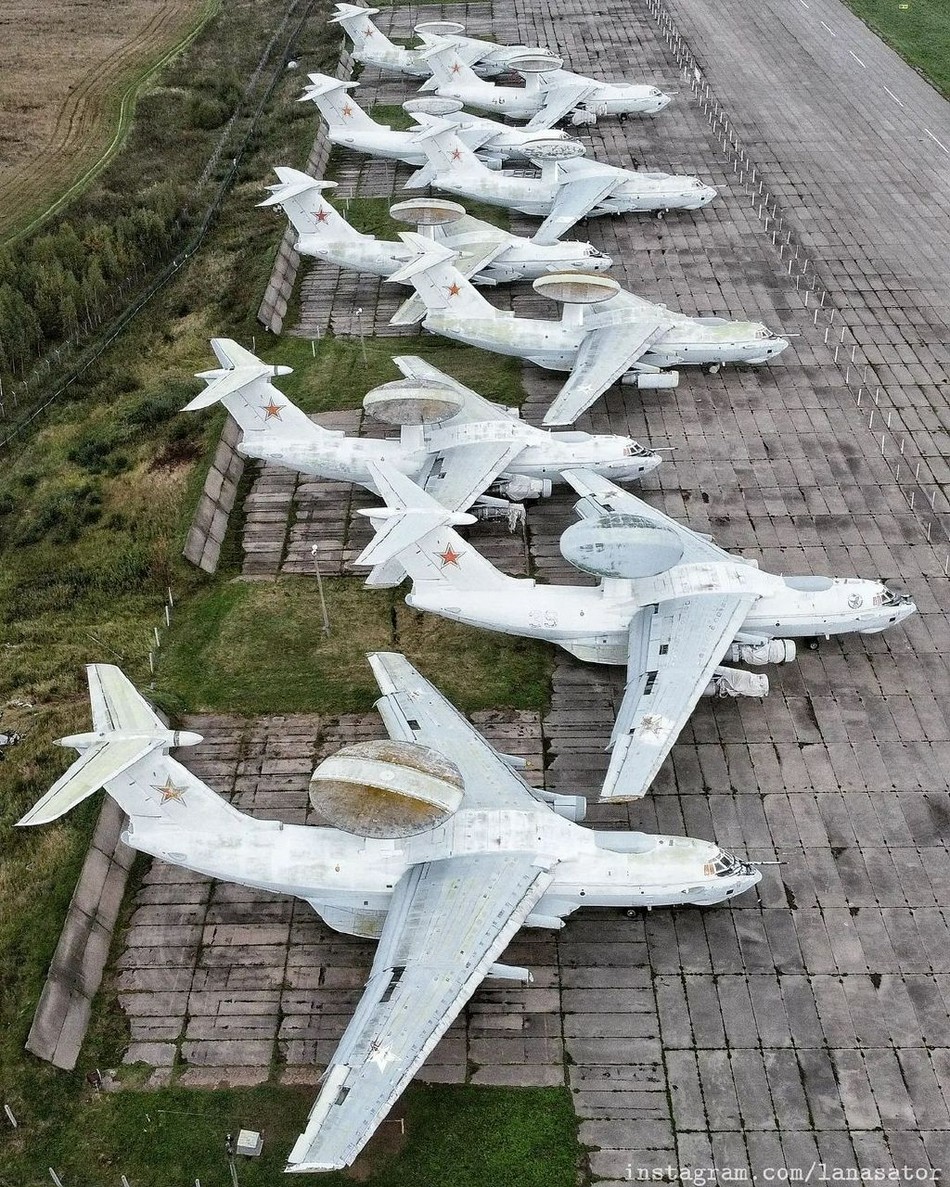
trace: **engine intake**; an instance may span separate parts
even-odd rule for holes
[[[769,682],[767,676],[724,667],[717,668],[703,695],[736,698],[742,696],[757,698],[765,697],[769,691]]]

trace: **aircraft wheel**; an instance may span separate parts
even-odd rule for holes
[[[721,363],[715,363],[709,365],[707,369],[707,373],[713,375],[718,374],[721,368]]]
[[[656,216],[657,220],[663,220],[665,212],[661,210],[656,212]]]
[[[809,651],[816,651],[819,649],[820,641],[819,637],[808,637],[806,646]]]
[[[628,908],[625,912],[626,917],[632,919],[637,917],[639,913],[637,909],[633,908]]]

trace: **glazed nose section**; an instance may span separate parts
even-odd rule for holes
[[[702,185],[700,193],[700,201],[699,205],[703,207],[710,204],[718,195],[718,191],[714,187],[707,185]]]
[[[652,111],[657,112],[662,110],[668,106],[672,101],[672,96],[663,92],[657,88],[653,96],[653,102]]]

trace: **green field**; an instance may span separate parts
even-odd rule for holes
[[[950,98],[950,4],[945,0],[845,0],[849,7],[911,64],[933,83],[946,97]]]
[[[241,1167],[241,1184],[273,1183],[313,1100],[313,1091],[277,1086],[243,1090],[128,1090],[99,1097],[84,1079],[89,1069],[117,1067],[129,1038],[109,977],[95,1004],[93,1023],[76,1072],[61,1073],[23,1053],[23,1044],[98,809],[97,796],[54,826],[26,831],[13,825],[70,761],[53,739],[89,726],[83,664],[113,661],[171,709],[267,712],[368,710],[376,695],[364,654],[370,647],[402,648],[465,709],[544,706],[548,691],[550,652],[540,645],[479,633],[409,611],[398,591],[365,591],[357,579],[327,581],[333,634],[321,638],[315,584],[299,577],[257,584],[235,581],[240,554],[235,530],[226,545],[223,570],[212,579],[184,564],[179,553],[223,421],[219,410],[193,416],[177,412],[200,388],[192,374],[212,364],[207,338],[227,335],[296,370],[280,383],[307,411],[357,407],[367,388],[397,376],[391,352],[420,353],[492,399],[511,404],[521,401],[518,367],[433,338],[356,342],[325,338],[314,351],[309,341],[266,337],[254,319],[278,242],[280,223],[257,209],[274,162],[303,163],[313,136],[313,112],[295,101],[303,71],[328,69],[337,53],[317,18],[293,50],[301,69],[285,73],[255,132],[235,184],[203,248],[101,358],[1,461],[0,480],[0,724],[25,736],[0,765],[0,1101],[9,1104],[21,1125],[0,1143],[0,1187],[39,1187],[53,1165],[67,1187],[117,1183],[124,1172],[133,1186],[226,1182],[223,1133],[239,1125],[264,1129],[266,1158]],[[567,1091],[414,1087],[407,1096],[407,1144],[391,1143],[386,1131],[370,1151],[364,1180],[375,1187],[456,1183],[461,1187],[572,1185],[578,1180],[576,1126]],[[80,200],[101,217],[130,190],[140,159],[157,171],[179,146],[169,127],[168,102],[189,105],[178,84],[169,100],[165,73],[143,95],[126,145]],[[174,65],[175,77],[201,79],[208,39],[225,35],[214,21]],[[243,11],[244,53],[255,53],[251,34],[268,37],[275,0]],[[177,603],[170,632],[163,630],[154,687],[147,656],[170,587]],[[353,203],[353,221],[391,226],[383,203]],[[189,161],[198,159],[198,140],[188,135]]]

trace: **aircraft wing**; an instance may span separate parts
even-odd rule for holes
[[[468,280],[486,267],[509,246],[508,241],[502,240],[489,240],[460,247],[458,256],[453,262],[454,267]],[[426,308],[419,294],[415,292],[399,307],[390,320],[391,325],[409,325],[418,323],[425,316]]]
[[[94,728],[98,732],[150,732],[156,729],[163,731],[168,727],[150,708],[141,695],[117,666],[109,664],[89,664],[86,668]]]
[[[451,418],[451,424],[491,421],[513,422],[519,419],[518,413],[487,399],[418,356],[394,356],[393,361],[404,377],[445,385],[453,389],[462,399],[463,405],[459,412]]]
[[[757,597],[754,593],[719,592],[680,597],[642,607],[631,621],[629,633],[627,684],[611,738],[611,757],[601,795],[601,800],[625,800],[642,797],[647,791]]]
[[[597,87],[591,80],[564,79],[547,88],[544,93],[545,101],[542,107],[525,126],[526,130],[550,129]]]
[[[610,194],[618,184],[617,171],[593,171],[567,176],[557,193],[549,213],[533,237],[534,242],[544,245],[555,243],[572,227]]]
[[[717,562],[728,562],[733,565],[750,565],[754,563],[727,552],[706,537],[679,523],[629,492],[589,470],[575,469],[563,471],[563,478],[583,497],[576,507],[579,515],[588,516],[615,513],[627,513],[635,515],[674,532],[683,546],[682,564]]]
[[[449,510],[466,510],[488,487],[510,462],[524,450],[525,442],[516,440],[465,444],[442,450],[436,454],[423,488]]]
[[[422,1063],[439,1041],[551,883],[552,873],[532,854],[475,852],[412,866],[396,885],[365,991],[324,1076],[323,1086],[304,1131],[293,1148],[287,1170],[299,1172],[330,1170],[351,1164]]]
[[[571,424],[587,409],[649,349],[650,345],[665,332],[671,323],[662,312],[653,309],[630,314],[629,319],[617,325],[602,326],[589,330],[580,347],[571,373],[546,412],[542,423],[547,426]]]
[[[375,704],[391,737],[397,740],[416,742],[446,753],[460,769],[465,785],[465,803],[468,808],[485,809],[537,810],[540,801],[531,788],[451,703],[436,690],[402,655],[395,653],[373,653],[368,659],[383,696]]]

